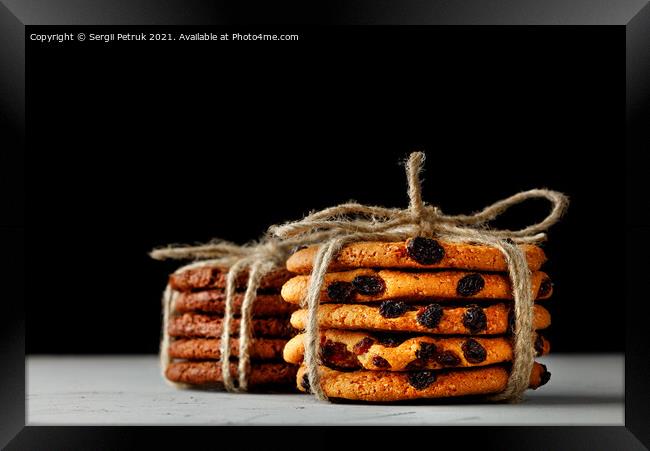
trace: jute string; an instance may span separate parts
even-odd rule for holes
[[[269,234],[281,240],[312,240],[316,236],[322,243],[315,257],[307,293],[303,301],[303,308],[307,308],[308,316],[306,324],[305,363],[311,390],[319,399],[326,400],[326,396],[322,389],[319,368],[319,341],[318,308],[325,275],[332,260],[343,246],[351,242],[366,241],[395,241],[417,236],[435,237],[446,241],[475,243],[494,247],[502,253],[506,261],[512,288],[515,319],[514,324],[514,356],[510,373],[505,391],[489,398],[495,400],[521,401],[523,393],[529,385],[529,378],[534,362],[534,350],[530,338],[533,331],[533,295],[531,285],[531,274],[524,254],[516,244],[529,243],[538,243],[546,239],[545,231],[559,220],[568,206],[568,197],[561,193],[545,189],[535,189],[519,193],[490,205],[478,213],[467,215],[445,215],[436,207],[425,203],[422,198],[420,176],[425,159],[424,153],[416,152],[411,154],[406,164],[409,200],[408,209],[387,208],[350,203],[343,204],[310,214],[301,220],[271,227]],[[534,198],[547,199],[552,205],[551,212],[542,221],[519,230],[493,230],[487,224],[512,206]]]

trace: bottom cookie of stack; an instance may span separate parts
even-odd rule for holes
[[[509,374],[508,370],[502,366],[491,366],[479,368],[437,371],[392,372],[386,371],[359,371],[343,372],[320,366],[321,388],[329,398],[376,402],[388,402],[409,400],[495,394],[505,390]],[[544,365],[536,362],[531,373],[529,387],[534,389],[546,383],[551,376]],[[297,384],[299,389],[306,392],[310,391],[306,368],[301,366],[297,375]]]
[[[165,374],[170,381],[211,388],[223,389],[223,375],[220,361],[181,361],[171,363],[167,368]],[[282,363],[255,362],[251,364],[248,376],[248,383],[251,388],[267,388],[271,386],[290,388],[296,378],[296,368]],[[231,377],[237,381],[237,362],[230,362]]]

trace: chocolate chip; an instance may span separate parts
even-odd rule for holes
[[[428,371],[416,371],[408,374],[408,383],[412,386],[417,390],[422,390],[426,388],[436,381],[436,376],[434,372]]]
[[[429,305],[425,308],[420,311],[417,316],[417,322],[421,325],[428,328],[433,328],[437,327],[443,315],[443,311],[442,307],[438,304],[433,303]]]
[[[359,355],[365,354],[370,348],[374,343],[374,340],[368,337],[364,337],[363,339],[358,342],[354,345],[353,350],[354,354]]]
[[[537,336],[534,343],[534,348],[538,357],[542,355],[544,351],[544,340],[542,336],[541,335],[537,335]]]
[[[425,361],[421,359],[415,359],[407,364],[405,368],[408,371],[415,371],[422,370],[426,365]]]
[[[487,356],[487,352],[485,348],[477,341],[473,339],[468,339],[462,344],[461,348],[465,357],[468,362],[473,363],[479,363],[484,362]]]
[[[549,381],[551,377],[551,373],[548,371],[546,366],[542,364],[543,370],[541,377],[540,383],[538,387],[540,387],[544,385]]]
[[[353,287],[360,293],[366,295],[376,295],[382,293],[386,287],[385,283],[381,277],[375,276],[365,276],[361,275],[354,278],[352,282]]]
[[[434,360],[437,351],[437,347],[434,343],[420,342],[420,348],[416,352],[416,357],[421,360],[428,361]]]
[[[471,305],[466,311],[463,318],[463,323],[466,328],[473,334],[480,332],[486,329],[487,325],[487,318],[483,309],[476,305]]]
[[[342,343],[336,342],[330,340],[326,340],[324,344],[322,344],[321,349],[321,359],[328,362],[333,358],[335,358],[337,354],[347,351],[346,345]]]
[[[465,276],[461,278],[458,282],[456,289],[457,294],[460,296],[466,297],[474,295],[481,291],[484,287],[485,283],[483,278],[480,274],[476,273],[472,273]]]
[[[440,364],[444,366],[456,366],[460,364],[461,360],[459,356],[454,352],[449,350],[436,354],[436,361]]]
[[[372,364],[377,367],[380,368],[391,368],[391,364],[385,359],[379,356],[373,356],[372,360]]]
[[[327,293],[329,298],[334,301],[341,302],[348,302],[352,300],[354,296],[354,289],[353,285],[349,282],[340,281],[336,281],[329,284],[327,288]]]
[[[509,244],[513,244],[513,245],[515,244],[514,240],[511,239],[511,238],[508,238],[504,239],[505,242]]]
[[[408,307],[404,302],[398,301],[383,301],[379,307],[379,312],[382,317],[387,318],[396,318],[401,316],[407,311]]]
[[[321,346],[321,351],[320,356],[323,363],[328,366],[340,368],[354,368],[359,367],[359,362],[355,355],[348,350],[346,345],[343,343],[327,340],[324,345]]]
[[[544,297],[548,295],[551,291],[553,284],[550,278],[547,277],[542,280],[538,292],[538,297]]]
[[[396,347],[398,346],[411,337],[412,336],[406,335],[393,333],[385,334],[377,333],[373,333],[377,339],[379,344],[386,347]]]
[[[310,384],[309,379],[307,373],[304,373],[303,375],[301,384],[303,389],[304,389],[308,392],[310,392]]]
[[[433,239],[422,237],[414,237],[416,238],[409,239],[406,246],[406,250],[409,257],[410,257],[418,263],[425,265],[428,265],[438,263],[444,257],[445,253],[444,248],[439,243],[439,242]]]

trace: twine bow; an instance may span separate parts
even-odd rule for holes
[[[420,176],[425,159],[424,152],[415,152],[410,155],[406,165],[408,183],[409,205],[408,209],[388,208],[351,203],[346,203],[310,214],[301,220],[271,227],[268,234],[282,240],[315,240],[324,242],[315,256],[308,290],[302,305],[309,310],[306,325],[305,362],[311,390],[320,399],[327,399],[320,382],[318,350],[319,344],[318,306],[325,275],[332,260],[345,244],[360,241],[383,241],[402,240],[415,236],[433,236],[451,242],[470,242],[494,247],[502,253],[507,263],[513,294],[515,319],[514,336],[514,356],[511,371],[505,391],[493,397],[493,400],[519,401],[529,384],[529,376],[534,363],[534,351],[530,341],[533,321],[533,300],[530,271],[524,254],[516,244],[542,242],[546,237],[545,231],[559,220],[568,206],[568,197],[559,192],[543,189],[524,191],[497,202],[474,214],[468,215],[445,215],[436,207],[425,203],[422,198]],[[540,222],[518,230],[496,230],[488,228],[488,223],[513,206],[533,198],[547,199],[552,205],[551,212]]]
[[[248,376],[250,359],[248,351],[252,333],[252,309],[257,290],[263,277],[274,269],[282,267],[290,251],[296,240],[288,240],[281,242],[272,238],[261,242],[241,246],[225,241],[216,241],[194,246],[173,246],[153,250],[149,255],[156,260],[174,259],[185,260],[189,259],[198,260],[176,270],[177,273],[194,268],[208,266],[225,266],[229,268],[226,278],[226,291],[225,307],[220,344],[220,356],[222,375],[224,386],[228,391],[248,391]],[[233,307],[237,278],[245,269],[249,270],[247,285],[242,304],[239,337],[239,347],[237,373],[238,384],[236,387],[230,371],[230,350],[231,326],[234,314]],[[168,283],[163,296],[163,329],[160,353],[163,375],[170,362],[168,351],[170,339],[167,329],[172,306],[177,294]]]

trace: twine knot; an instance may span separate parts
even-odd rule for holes
[[[422,199],[420,175],[426,156],[421,152],[413,152],[407,161],[406,168],[408,184],[409,205],[407,209],[390,208],[363,205],[352,201],[309,214],[301,220],[269,227],[269,235],[284,240],[293,240],[316,236],[322,240],[338,237],[346,237],[353,241],[365,234],[375,234],[370,238],[378,240],[414,236],[420,233],[437,236],[454,241],[471,241],[471,237],[503,240],[508,239],[518,244],[542,242],[546,239],[545,231],[560,220],[568,205],[568,197],[562,193],[546,189],[534,189],[518,193],[486,207],[481,211],[468,215],[446,215],[436,206],[426,204]],[[551,212],[541,221],[518,230],[498,230],[489,228],[488,224],[513,206],[534,198],[547,199],[552,205]]]

